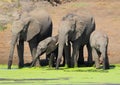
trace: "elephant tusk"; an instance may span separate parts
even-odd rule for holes
[[[66,46],[68,46],[68,42],[66,42]]]

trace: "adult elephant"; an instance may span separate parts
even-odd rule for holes
[[[72,57],[68,56],[67,55],[68,59],[67,58],[68,62],[71,62],[68,64],[72,64],[70,66],[72,67],[77,66],[78,62],[76,61],[81,61],[79,57],[79,52],[83,51],[83,47],[86,43],[88,47],[88,53],[89,57],[88,58],[88,62],[92,62],[91,48],[89,42],[90,35],[95,29],[95,22],[93,17],[92,16],[84,15],[85,14],[81,15],[73,13],[70,13],[68,14],[64,17],[63,18],[60,24],[58,43],[59,43],[58,56],[57,60],[56,69],[58,69],[60,61],[61,61],[61,58],[64,46],[65,46],[66,49],[66,45],[68,47],[70,47],[70,42],[72,42],[72,49],[73,47]],[[70,53],[69,51],[68,54]]]
[[[11,68],[13,57],[14,49],[16,44],[17,44],[17,48],[19,60],[19,68],[24,67],[24,58],[23,60],[24,52],[24,41],[27,41],[29,44],[30,49],[32,57],[34,57],[36,53],[36,49],[39,42],[48,37],[52,35],[52,21],[49,15],[46,11],[42,10],[37,10],[37,9],[29,13],[27,13],[23,16],[20,17],[22,18],[18,20],[13,22],[12,29],[12,40],[10,50],[8,64],[8,69],[12,69]]]

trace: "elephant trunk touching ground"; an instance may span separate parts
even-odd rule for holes
[[[14,50],[16,43],[17,45],[17,49],[19,60],[19,68],[23,67],[24,65],[24,57],[23,59],[24,51],[24,41],[27,41],[29,44],[30,49],[32,57],[34,58],[35,56],[38,43],[44,39],[52,35],[52,21],[49,15],[46,11],[42,10],[39,10],[38,9],[31,11],[31,12],[24,15],[19,20],[15,21],[14,22],[12,26],[12,40],[10,50],[8,64],[8,69],[12,69],[11,68],[13,57]]]
[[[12,64],[13,56],[12,55],[14,54],[14,50],[16,42],[17,42],[18,36],[14,36],[13,34],[12,39],[12,40],[10,48],[9,60],[8,65],[8,69],[10,69]]]
[[[61,59],[63,51],[63,48],[72,44],[68,44],[71,42],[72,43],[73,53],[72,51],[72,56],[65,56],[68,57],[71,59],[71,67],[77,66],[77,61],[79,57],[79,52],[80,46],[87,44],[89,44],[89,41],[90,35],[95,29],[95,25],[94,18],[91,16],[80,16],[73,13],[69,14],[68,14],[64,17],[63,18],[60,24],[58,43],[59,43],[58,54],[56,69],[58,69]],[[88,58],[89,62],[92,62],[92,57],[91,55],[89,59]],[[88,52],[91,53],[91,50]],[[70,52],[71,51],[67,52],[70,53]],[[90,50],[90,45],[89,48]]]

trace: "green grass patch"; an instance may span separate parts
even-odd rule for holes
[[[2,31],[6,29],[7,28],[1,25],[0,26],[0,31]]]
[[[8,70],[6,65],[0,65],[0,85],[17,85],[15,84],[24,85],[39,85],[70,85],[92,85],[93,83],[97,85],[98,83],[102,85],[103,84],[120,84],[120,65],[111,65],[110,69],[108,70],[96,69],[93,67],[86,67],[74,68],[60,67],[60,69],[59,70],[55,70],[55,68],[44,67],[40,67],[26,68],[18,69],[17,66],[12,66],[12,69],[10,70]]]

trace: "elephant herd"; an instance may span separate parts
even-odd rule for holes
[[[24,66],[24,41],[26,41],[28,42],[32,57],[32,62],[31,67],[36,65],[37,63],[40,64],[40,62],[39,58],[42,54],[46,53],[46,59],[50,60],[49,61],[49,66],[53,67],[54,65],[56,69],[59,69],[59,67],[62,60],[64,65],[67,64],[68,67],[78,67],[83,64],[84,64],[84,59],[83,48],[86,44],[88,52],[88,54],[87,65],[90,66],[93,64],[93,59],[95,62],[96,69],[97,68],[101,68],[101,62],[103,65],[103,69],[109,69],[109,60],[107,55],[108,39],[107,35],[106,34],[99,31],[95,31],[95,21],[93,17],[93,16],[87,14],[83,14],[80,12],[74,12],[66,14],[61,20],[61,21],[58,27],[59,27],[58,35],[52,36],[53,26],[52,20],[48,13],[44,10],[35,10],[28,13],[21,15],[20,19],[13,22],[12,27],[12,41],[11,43],[9,56],[8,63],[8,69],[11,69],[12,61],[13,61],[13,57],[15,46],[17,46],[18,57],[19,59],[19,65],[18,63],[19,68],[25,67]]]

